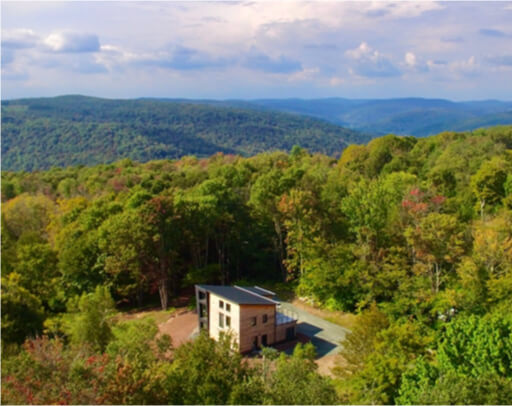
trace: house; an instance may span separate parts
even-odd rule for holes
[[[245,353],[264,346],[269,346],[277,343],[295,338],[297,318],[279,311],[279,302],[273,299],[276,293],[256,286],[252,287],[207,285],[195,285],[197,308],[200,329],[206,329],[212,338],[217,339],[221,332],[231,333],[237,343],[241,353]]]

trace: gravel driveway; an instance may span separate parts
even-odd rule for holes
[[[325,320],[293,305],[287,302],[281,302],[281,312],[294,314],[298,319],[297,328],[297,332],[301,333],[309,337],[317,350],[318,357],[322,357],[335,354],[342,348],[341,343],[345,338],[345,336],[350,330]]]

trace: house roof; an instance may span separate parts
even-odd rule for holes
[[[273,292],[257,286],[252,287],[248,286],[242,286],[243,289],[248,290],[259,295],[266,296],[276,296],[275,292]]]
[[[197,285],[198,288],[205,290],[224,298],[229,301],[239,304],[264,305],[274,305],[278,303],[261,295],[262,291],[260,293],[244,287],[232,286],[208,285]]]

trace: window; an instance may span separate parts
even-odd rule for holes
[[[266,346],[268,345],[267,342],[267,335],[265,334],[266,335],[262,335],[261,338],[261,344],[262,346]]]
[[[265,313],[262,317],[262,321],[263,323],[267,323],[268,319],[268,315],[266,314]]]
[[[199,307],[200,307],[200,317],[206,317],[206,307],[205,305],[201,303]]]
[[[257,317],[252,317],[251,320],[251,324],[252,326],[256,326],[257,322]]]
[[[226,327],[230,328],[229,327],[231,326],[231,317],[227,316],[226,317]]]
[[[219,327],[222,328],[224,327],[224,314],[220,313],[219,314]]]
[[[206,295],[205,297],[205,292],[201,291],[199,291],[199,299],[201,300],[205,299]]]
[[[219,308],[223,309],[224,307],[224,303],[221,299],[219,302]]]
[[[228,303],[226,303],[226,311],[229,312],[230,312],[231,308],[231,305]]]

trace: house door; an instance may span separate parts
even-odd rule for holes
[[[253,349],[257,349],[258,347],[258,336],[254,336],[253,341]]]
[[[286,329],[286,340],[293,340],[295,337],[295,329],[294,327],[290,327]]]
[[[261,345],[263,346],[267,346],[267,335],[265,334],[266,335],[262,335],[261,340]]]

